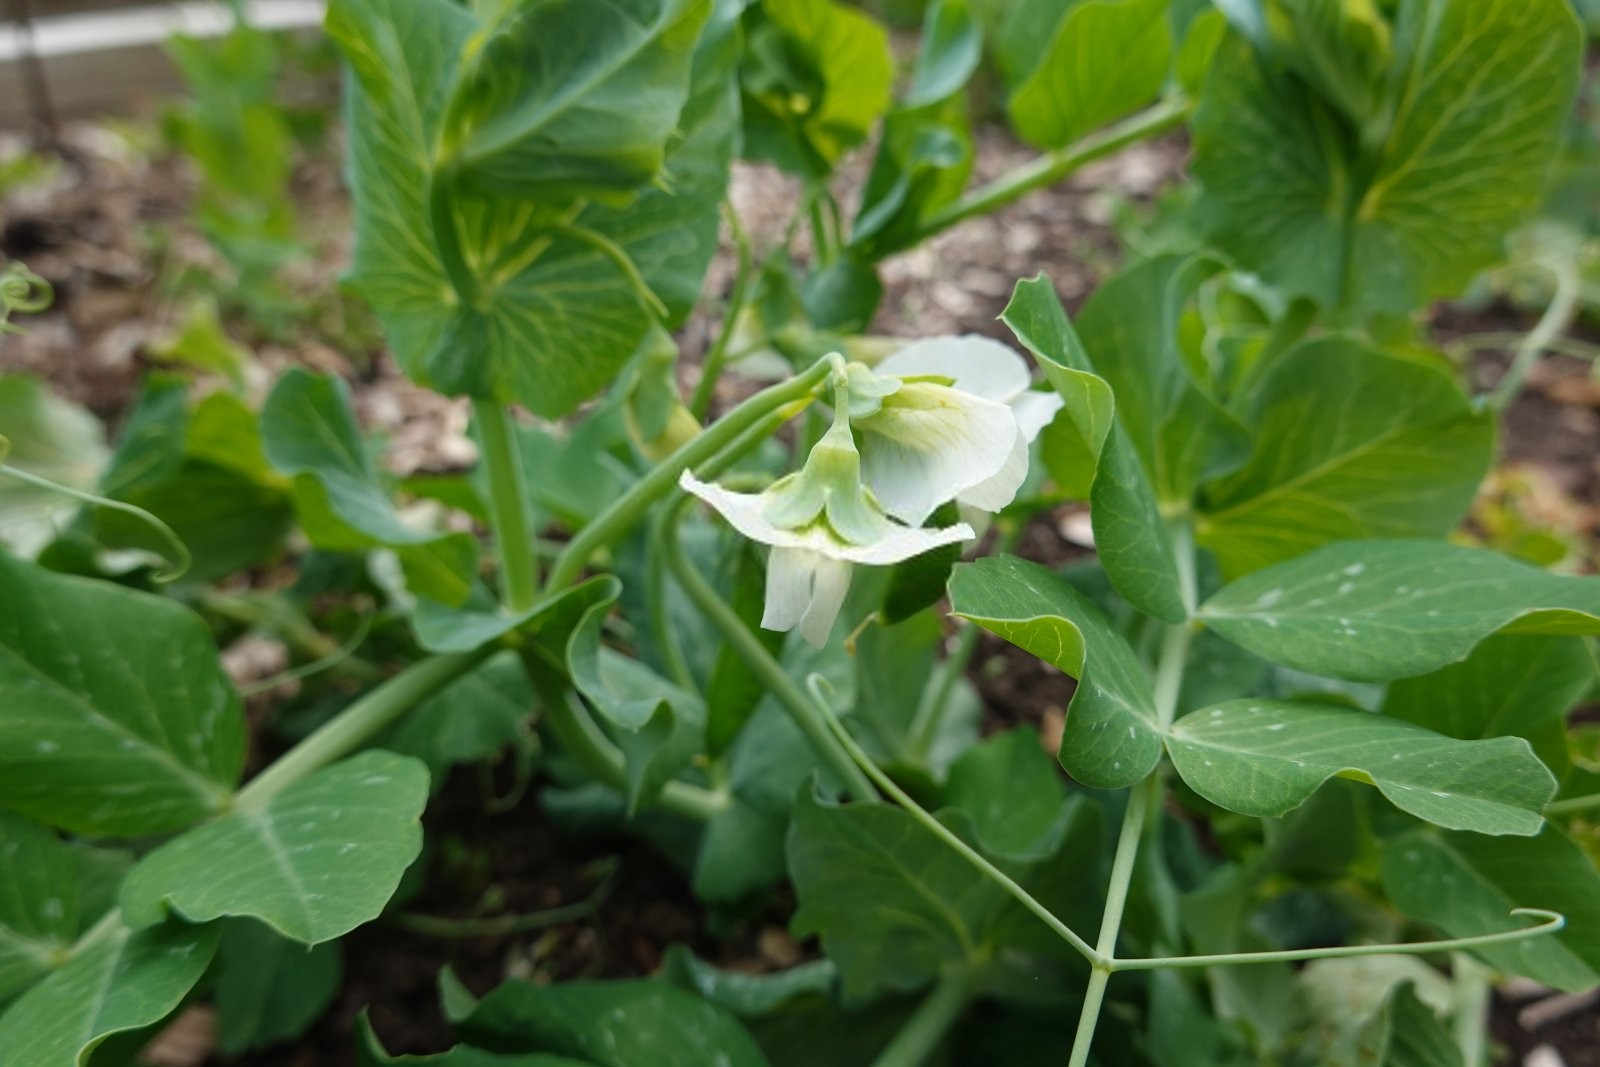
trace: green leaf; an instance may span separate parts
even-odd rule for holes
[[[535,202],[567,202],[579,198],[624,197],[653,178],[663,165],[667,139],[683,107],[694,46],[710,5],[708,0],[628,0],[622,3],[594,5],[498,5],[463,55],[438,135],[439,157],[463,187]],[[558,47],[557,42],[583,41],[583,47]]]
[[[1441,0],[1406,21],[1382,103],[1353,123],[1337,111],[1342,101],[1325,99],[1297,76],[1234,35],[1219,51],[1193,122],[1195,149],[1193,169],[1203,188],[1202,217],[1214,240],[1245,267],[1333,310],[1408,312],[1431,297],[1458,293],[1478,271],[1498,258],[1504,234],[1537,207],[1576,87],[1582,38],[1566,0]]]
[[[1313,674],[1363,681],[1380,681],[1422,674],[1466,658],[1480,641],[1498,631],[1526,634],[1579,634],[1600,632],[1600,578],[1553,575],[1488,551],[1429,541],[1359,541],[1334,544],[1234,581],[1202,605],[1201,618],[1222,636],[1269,660]]]
[[[861,206],[852,225],[849,247],[871,261],[915,245],[922,237],[922,224],[959,198],[973,169],[974,151],[966,103],[961,95],[953,95],[946,99],[893,109],[884,120],[881,139],[862,193]]]
[[[417,856],[421,843],[420,814],[427,797],[427,773],[419,761],[376,750],[349,758],[295,782],[254,810],[236,810],[171,840],[144,857],[126,877],[119,900],[126,920],[140,927],[158,922],[169,909],[196,923],[231,915],[255,917],[286,937],[312,944],[331,940],[378,916],[392,895],[403,872]]]
[[[530,743],[530,721],[536,706],[536,696],[517,653],[505,649],[408,712],[380,742],[383,748],[422,760],[429,769],[431,783],[438,788],[452,765],[492,759],[506,747],[526,748]]]
[[[1480,947],[1472,950],[1499,971],[1526,976],[1567,991],[1587,990],[1600,981],[1600,874],[1587,856],[1554,826],[1548,826],[1536,837],[1484,837],[1467,833],[1441,834],[1419,831],[1387,842],[1381,859],[1385,894],[1403,913],[1439,928],[1451,937],[1466,937],[1525,927],[1529,918],[1508,915],[1512,908],[1531,907],[1556,911],[1566,916],[1567,926],[1556,934]]]
[[[1009,556],[984,558],[955,568],[948,588],[953,611],[1053,665],[1080,681],[1071,703],[1059,755],[1063,767],[1078,781],[1095,788],[1123,788],[1138,782],[1152,771],[1162,754],[1151,681],[1132,649],[1097,607],[1059,575],[1033,563]]]
[[[347,99],[357,236],[352,282],[377,311],[398,359],[414,379],[444,391],[519,402],[545,417],[563,416],[613,378],[652,324],[639,283],[660,291],[674,322],[686,315],[711,252],[734,128],[728,33],[707,34],[708,51],[691,57],[697,29],[710,5],[703,0],[635,0],[610,6],[539,4],[509,8],[487,28],[449,0],[396,4],[381,0],[345,0],[330,7],[326,26],[357,75]],[[598,196],[574,218],[558,215],[565,203],[526,199],[530,187],[570,196],[586,190]],[[436,170],[435,147],[447,138],[465,154],[461,183]],[[476,32],[483,34],[470,72],[460,72],[457,61]],[[562,50],[547,42],[583,39],[585,48]],[[456,287],[465,286],[475,299],[462,301]],[[664,187],[639,191],[652,178]],[[456,101],[446,124],[446,100]]]
[[[1035,354],[1049,382],[1065,402],[1055,421],[1070,420],[1065,453],[1045,459],[1053,474],[1059,471],[1073,489],[1090,479],[1091,522],[1102,565],[1117,590],[1139,610],[1167,621],[1179,621],[1187,616],[1171,538],[1159,508],[1153,484],[1122,421],[1123,414],[1108,382],[1098,376],[1049,279],[1043,275],[1018,283],[1001,318],[1022,344]]]
[[[379,546],[396,548],[413,591],[452,607],[465,602],[476,570],[476,544],[469,534],[443,534],[415,529],[403,523],[372,468],[352,412],[348,387],[338,378],[292,367],[277,381],[262,410],[261,423],[265,455],[278,471],[294,477],[297,502],[305,530],[317,546],[351,552]]]
[[[1388,687],[1381,712],[1457,738],[1470,739],[1508,735],[1526,738],[1540,752],[1540,742],[1552,730],[1561,733],[1564,714],[1588,692],[1596,677],[1596,661],[1588,642],[1580,638],[1506,635],[1487,638],[1464,660],[1423,676],[1396,681]]]
[[[84,490],[92,489],[109,457],[101,427],[90,411],[54,396],[44,384],[25,374],[0,375],[0,433],[9,443],[9,453],[0,448],[0,462],[69,487]],[[22,557],[32,558],[68,523],[79,506],[76,501],[52,491],[19,483],[0,473],[0,544]]]
[[[921,44],[903,106],[914,108],[949,98],[963,88],[981,60],[982,38],[981,28],[970,12],[968,0],[933,0],[927,7],[924,19]]]
[[[293,525],[293,508],[288,495],[279,488],[265,484],[228,467],[186,458],[180,466],[162,481],[123,491],[118,499],[146,510],[168,525],[190,551],[192,563],[184,577],[194,581],[211,581],[273,558]],[[94,537],[108,546],[138,548],[164,554],[168,551],[166,539],[154,535],[147,521],[116,510],[101,508],[93,512]]]
[[[1466,1067],[1454,1038],[1434,1010],[1423,1003],[1416,994],[1411,983],[1399,987],[1390,998],[1389,1009],[1392,1019],[1392,1029],[1385,1067]]]
[[[1116,119],[1123,117],[1156,97],[1167,78],[1172,48],[1172,37],[1167,0],[1082,0],[1066,10],[1036,67],[1011,95],[1007,109],[1013,125],[1022,137],[1040,148],[1059,148]]]
[[[428,601],[420,601],[412,618],[412,625],[419,644],[430,652],[468,652],[514,630],[532,633],[548,629],[560,633],[563,642],[568,629],[598,600],[614,602],[619,594],[614,576],[601,575],[542,599],[524,613],[512,614],[501,610],[481,587],[477,587],[472,598],[461,608],[453,609]]]
[[[430,1065],[434,1067],[597,1067],[592,1061],[581,1061],[566,1057],[541,1054],[499,1054],[459,1044],[447,1052],[430,1055],[411,1055],[391,1056],[383,1047],[372,1027],[367,1014],[364,1010],[357,1018],[356,1024],[359,1042],[358,1054],[360,1067],[385,1067],[392,1064]]]
[[[914,989],[937,977],[948,965],[978,962],[986,947],[985,929],[1003,911],[1009,899],[1003,891],[898,808],[879,804],[836,806],[822,803],[807,789],[795,805],[788,843],[789,867],[799,905],[789,925],[796,936],[820,935],[825,954],[837,964],[845,998],[857,1003],[890,991]]]
[[[1187,506],[1201,480],[1222,474],[1239,465],[1248,453],[1248,433],[1205,388],[1204,368],[1189,364],[1179,335],[1184,312],[1202,284],[1218,270],[1218,264],[1203,256],[1166,255],[1141,262],[1102,283],[1079,312],[1077,328],[1092,369],[1105,378],[1116,398],[1117,416],[1148,473],[1158,500],[1167,505]]]
[[[1197,522],[1197,540],[1216,554],[1225,574],[1235,577],[1338,540],[1441,536],[1453,529],[1467,510],[1493,457],[1494,418],[1474,410],[1447,367],[1384,353],[1352,339],[1328,338],[1301,345],[1278,361],[1251,397],[1249,421],[1256,431],[1254,451],[1242,470],[1207,486],[1205,510]]]
[[[263,924],[248,920],[236,920],[223,923],[214,996],[217,1010],[218,1049],[231,1056],[298,1037],[324,1012],[338,991],[343,967],[339,945],[332,943],[307,948],[280,937]]]
[[[220,321],[216,300],[210,297],[202,297],[189,304],[176,333],[149,345],[150,354],[159,360],[178,363],[203,371],[215,372],[226,376],[237,385],[242,385],[244,372],[251,359],[251,353],[229,338]]]
[[[1024,727],[996,734],[971,747],[951,765],[943,796],[944,805],[961,810],[971,818],[977,840],[986,853],[1024,860],[1039,859],[1055,850],[1064,826],[1066,789],[1034,730]]]
[[[813,178],[824,178],[846,150],[862,142],[890,102],[894,65],[886,31],[865,13],[832,0],[763,0],[750,6],[745,15],[747,48],[740,74],[744,103],[744,154]]]
[[[93,1050],[112,1035],[142,1029],[160,1021],[173,1011],[203,975],[217,947],[218,931],[213,927],[195,927],[172,923],[131,933],[120,925],[79,952],[72,960],[28,991],[0,1015],[0,1044],[9,1062],[36,1067],[85,1067]]]
[[[106,882],[118,880],[126,863],[124,854],[93,850],[61,841],[53,832],[19,816],[0,811],[0,1004],[68,960],[73,942],[93,920],[113,903],[104,892]]]
[[[1438,825],[1485,834],[1536,835],[1543,824],[1541,811],[1555,792],[1555,779],[1520,737],[1463,741],[1372,713],[1325,705],[1279,701],[1235,700],[1194,712],[1173,724],[1166,747],[1181,778],[1200,795],[1229,810],[1261,817],[1277,817],[1301,805],[1328,779],[1338,776],[1373,784],[1397,807]]]
[[[519,980],[508,980],[489,993],[459,1026],[465,1038],[504,1051],[541,1051],[591,1060],[599,1067],[706,1067],[709,1063],[729,1067],[766,1067],[767,1059],[734,1016],[706,1000],[662,982],[646,980],[600,982],[585,981],[539,986]]]
[[[758,974],[720,968],[704,961],[685,945],[673,944],[665,953],[659,975],[664,980],[687,990],[744,1018],[765,1016],[779,1010],[788,1002],[800,996],[830,997],[837,980],[837,969],[831,960],[823,959],[808,961],[780,971]]]
[[[57,575],[0,553],[0,601],[9,607],[0,617],[0,805],[54,826],[85,834],[130,836],[181,829],[224,808],[242,767],[244,754],[244,725],[238,696],[222,670],[209,632],[201,618],[174,602],[107,583]]]

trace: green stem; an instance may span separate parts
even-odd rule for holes
[[[1540,318],[1515,351],[1511,365],[1499,383],[1483,400],[1487,408],[1494,412],[1504,412],[1520,391],[1526,378],[1544,351],[1570,324],[1577,310],[1581,292],[1582,278],[1575,263],[1565,261],[1550,267],[1556,285],[1551,301]]]
[[[569,691],[560,696],[546,699],[543,714],[563,746],[590,775],[620,793],[627,794],[628,786],[625,758],[590,716],[575,693]],[[699,821],[707,821],[728,808],[730,801],[727,793],[715,792],[672,779],[664,785],[655,802],[662,809]]]
[[[1115,970],[1115,949],[1138,852],[1150,811],[1159,812],[1165,787],[1158,769],[1130,791],[1115,854],[1096,949],[1099,959],[1092,966],[1068,1067],[1083,1067],[1087,1062],[1110,974]],[[1191,625],[1186,622],[1167,626],[1157,664],[1154,699],[1157,727],[1165,733],[1174,719],[1191,640]],[[1182,601],[1191,616],[1197,599],[1192,534],[1187,523],[1179,523],[1174,531],[1174,553]]]
[[[725,203],[724,214],[728,221],[737,251],[737,271],[719,332],[702,361],[701,373],[689,403],[689,409],[696,419],[703,421],[708,413],[717,382],[727,361],[728,351],[738,318],[749,299],[755,277],[751,242],[731,205]]]
[[[1093,963],[1089,982],[1086,989],[1068,1067],[1083,1067],[1087,1062],[1108,981],[1113,968],[1109,961],[1113,958],[1139,847],[1144,831],[1151,800],[1160,798],[1161,786],[1159,774],[1153,774],[1130,791],[1123,819],[1113,863],[1101,925],[1095,948],[1100,959]]]
[[[248,685],[241,685],[239,689],[240,695],[246,698],[271,691],[284,684],[309,677],[332,668],[349,659],[366,638],[372,629],[373,616],[369,613],[361,617],[358,627],[346,642],[327,655],[315,660],[280,672]]]
[[[527,484],[521,462],[521,453],[514,439],[511,417],[506,408],[492,400],[473,400],[473,411],[483,448],[483,458],[490,491],[490,513],[501,561],[505,607],[513,614],[521,614],[533,606],[538,596],[538,577],[528,523]]]
[[[668,508],[657,514],[652,523],[649,545],[646,578],[649,619],[658,650],[670,676],[680,687],[692,693],[699,693],[699,688],[671,622],[666,585],[665,531],[667,519],[674,509]]]
[[[958,683],[964,674],[978,643],[981,628],[969,623],[962,625],[955,647],[941,664],[937,685],[928,698],[918,709],[907,735],[908,754],[914,761],[925,762],[938,736],[951,697]]]
[[[676,530],[685,498],[672,508],[664,524],[662,550],[677,583],[756,675],[807,737],[816,753],[830,765],[854,798],[864,801],[878,800],[878,794],[848,753],[834,738],[818,709],[820,703],[809,698],[792,679],[740,617],[694,568],[683,554]]]
[[[605,873],[593,890],[584,899],[570,904],[527,913],[481,917],[446,917],[413,912],[402,912],[393,916],[392,922],[401,928],[427,936],[442,938],[501,938],[587,918],[594,914],[610,893],[618,864],[614,859],[606,863]]]
[[[479,663],[497,648],[492,643],[472,652],[436,655],[416,663],[368,692],[289,750],[239,790],[234,799],[235,808],[258,810],[282,789],[352,751],[417,704]]]
[[[1600,807],[1600,793],[1595,793],[1554,801],[1546,805],[1543,813],[1548,817],[1557,817],[1586,811]]]
[[[345,646],[319,631],[295,608],[281,599],[281,594],[233,594],[204,587],[195,594],[195,603],[203,610],[251,628],[269,631],[299,650],[319,660],[334,660],[330,665],[363,681],[376,682],[384,675],[375,665],[357,656],[344,654]]]
[[[872,1063],[872,1067],[921,1067],[943,1039],[949,1029],[964,1011],[973,994],[973,982],[970,970],[963,968],[943,977],[900,1029],[893,1040]]]
[[[1390,943],[1256,952],[1111,960],[1111,969],[1116,972],[1245,965],[1263,963],[1294,962],[1327,958],[1343,958],[1395,954],[1431,954],[1516,941],[1559,932],[1566,924],[1565,917],[1559,913],[1537,908],[1517,908],[1508,913],[1514,916],[1524,915],[1541,919],[1538,925],[1488,934],[1421,942]]]
[[[919,243],[966,219],[988,213],[1017,200],[1034,189],[1052,184],[1090,162],[1111,154],[1132,143],[1158,135],[1180,124],[1188,117],[1193,105],[1184,97],[1171,97],[1075,143],[1045,154],[1004,176],[971,192],[953,204],[929,217],[905,243],[906,248]]]
[[[660,463],[603,512],[576,534],[555,562],[545,587],[551,593],[574,582],[594,552],[620,537],[639,520],[647,509],[674,488],[682,471],[709,460],[756,423],[794,402],[809,403],[818,386],[827,379],[833,365],[824,358],[801,374],[751,396]]]

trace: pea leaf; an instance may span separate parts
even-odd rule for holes
[[[265,456],[278,471],[294,477],[297,503],[306,532],[317,546],[354,552],[383,545],[397,550],[413,591],[453,607],[466,601],[476,569],[476,543],[467,533],[442,534],[413,528],[403,523],[372,468],[352,412],[348,388],[337,378],[292,367],[277,381],[262,410],[261,421]]]
[[[122,854],[102,852],[61,841],[52,831],[19,816],[0,811],[0,1004],[68,960],[74,940],[112,901],[100,899],[105,881],[119,878],[127,860]]]
[[[53,395],[40,381],[22,374],[0,375],[0,433],[9,443],[9,452],[0,451],[0,461],[58,483],[84,490],[92,488],[109,456],[99,423],[89,411]],[[79,505],[69,498],[52,491],[19,483],[0,473],[0,543],[24,558],[34,557],[72,517]]]
[[[944,804],[962,811],[971,818],[976,838],[987,853],[1020,859],[1039,859],[1053,851],[1064,825],[1066,788],[1042,747],[1037,732],[1027,727],[996,734],[970,747],[951,765],[943,796]]]
[[[528,724],[536,705],[536,696],[516,653],[508,649],[498,653],[409,712],[380,742],[383,748],[424,761],[436,789],[453,764],[489,760],[506,747],[528,744]]]
[[[763,0],[749,7],[744,18],[748,45],[740,74],[744,105],[744,154],[814,178],[825,177],[846,150],[861,142],[890,103],[894,64],[885,30],[868,15],[834,0]]]
[[[1572,991],[1591,989],[1600,979],[1600,873],[1577,845],[1551,825],[1536,837],[1485,837],[1464,833],[1442,834],[1421,831],[1393,839],[1383,848],[1382,877],[1386,896],[1404,913],[1440,928],[1450,936],[1465,937],[1526,926],[1528,919],[1508,915],[1513,907],[1534,907],[1560,912],[1568,919],[1565,928],[1553,935],[1480,947],[1472,950],[1497,969]]]
[[[1287,559],[1332,541],[1376,537],[1441,536],[1452,530],[1466,511],[1493,457],[1494,423],[1491,415],[1474,411],[1447,368],[1382,352],[1351,339],[1329,338],[1301,345],[1278,361],[1252,396],[1249,421],[1255,430],[1254,450],[1242,470],[1207,486],[1205,511],[1197,524],[1197,540],[1215,553],[1226,575],[1234,576]]]
[[[1024,345],[1037,356],[1047,378],[1065,402],[1054,422],[1062,436],[1046,439],[1046,463],[1070,491],[1088,481],[1093,529],[1103,567],[1118,591],[1141,611],[1172,622],[1187,616],[1170,535],[1162,517],[1152,479],[1137,454],[1110,385],[1097,374],[1049,279],[1041,275],[1018,284],[1001,318]]]
[[[788,844],[789,866],[799,904],[790,924],[796,936],[820,935],[825,953],[838,966],[844,996],[855,1003],[894,990],[915,989],[937,976],[945,966],[977,963],[986,945],[985,929],[1001,914],[1009,898],[948,847],[942,847],[904,811],[884,804],[827,806],[805,790],[795,806]]]
[[[9,1060],[32,1067],[85,1067],[93,1050],[112,1035],[151,1026],[167,1016],[201,978],[216,950],[218,931],[213,927],[195,927],[172,923],[132,932],[119,925],[20,997],[0,1017],[0,1044]]]
[[[1062,577],[1032,562],[1002,555],[956,566],[948,587],[953,612],[1015,644],[1078,679],[1058,757],[1068,773],[1083,784],[1098,788],[1123,788],[1144,779],[1162,755],[1151,681],[1132,649],[1099,609]]]
[[[1390,683],[1381,709],[1383,713],[1457,738],[1470,739],[1507,735],[1527,738],[1542,755],[1540,744],[1552,729],[1560,735],[1565,712],[1582,699],[1596,679],[1596,662],[1588,641],[1575,637],[1496,635],[1483,640],[1466,659],[1428,674]]]
[[[144,857],[126,877],[119,900],[127,922],[142,927],[158,922],[169,909],[196,923],[231,915],[257,918],[282,935],[311,945],[331,940],[376,917],[392,895],[403,872],[417,856],[421,843],[420,814],[427,796],[427,773],[419,761],[372,749],[291,784],[258,808],[234,811],[171,840]]]
[[[342,957],[338,943],[327,943],[308,949],[279,936],[263,924],[248,920],[235,920],[223,924],[214,994],[218,1021],[218,1048],[229,1056],[298,1037],[324,1012],[338,991],[342,972]]]
[[[618,595],[615,577],[601,575],[548,596],[520,614],[502,611],[481,586],[477,586],[471,599],[462,608],[452,609],[427,601],[420,601],[412,618],[413,631],[422,647],[434,652],[464,652],[473,650],[513,630],[524,629],[529,632],[548,631],[565,634],[591,605],[600,599],[613,603]]]
[[[0,553],[0,599],[9,609],[0,615],[0,805],[45,823],[84,834],[133,836],[180,829],[224,808],[243,765],[244,727],[239,698],[221,668],[208,630],[201,618],[172,601],[106,583],[58,575]]]
[[[1480,641],[1497,632],[1529,634],[1575,634],[1600,632],[1600,578],[1553,575],[1488,551],[1429,541],[1355,541],[1334,544],[1233,581],[1201,606],[1200,618],[1225,638],[1272,661],[1309,673],[1361,681],[1381,681],[1426,673],[1467,657]]]
[[[326,27],[356,74],[346,102],[358,233],[351,281],[377,311],[397,357],[411,376],[442,391],[517,401],[544,416],[564,415],[615,376],[652,324],[637,279],[666,296],[671,319],[686,315],[709,257],[734,132],[727,33],[708,37],[709,52],[694,56],[696,34],[710,7],[706,0],[633,0],[625,5],[510,5],[487,26],[449,0],[397,5],[384,0],[343,0],[330,6]],[[565,216],[579,198],[592,198],[573,219]],[[463,67],[468,38],[484,36]],[[565,49],[551,42],[584,40],[583,48]],[[459,247],[448,266],[441,245]],[[655,177],[667,188],[640,191]],[[700,89],[690,90],[691,61]]]
[[[1384,82],[1392,87],[1381,102],[1353,123],[1337,110],[1360,100],[1325,98],[1289,69],[1236,35],[1222,44],[1193,121],[1195,174],[1202,184],[1201,216],[1214,240],[1246,267],[1327,307],[1355,312],[1408,311],[1433,296],[1454,294],[1500,254],[1503,233],[1536,209],[1576,87],[1582,38],[1566,0],[1506,4],[1493,0],[1442,0],[1407,23]]]
[[[1008,113],[1020,136],[1041,148],[1059,148],[1116,119],[1121,118],[1156,97],[1166,80],[1173,46],[1167,0],[1083,0],[1067,9],[1032,73],[1015,89],[1008,103]]]
[[[1179,774],[1191,788],[1218,805],[1250,816],[1277,817],[1301,805],[1328,779],[1338,776],[1371,783],[1399,808],[1438,825],[1485,834],[1535,835],[1543,824],[1541,810],[1554,794],[1556,781],[1520,737],[1463,741],[1372,713],[1325,705],[1279,701],[1235,700],[1194,712],[1173,724],[1166,747]]]
[[[632,1067],[644,1063],[666,1067],[701,1067],[713,1063],[734,1067],[767,1067],[767,1058],[737,1020],[720,1007],[666,983],[650,980],[569,982],[546,986],[510,979],[491,991],[459,1025],[467,1040],[506,1052],[544,1052],[590,1060],[598,1067]]]
[[[693,48],[709,6],[706,0],[632,0],[620,4],[501,6],[477,30],[484,37],[463,55],[438,139],[455,177],[463,186],[533,201],[626,196],[654,177],[664,162],[667,138],[682,108]],[[583,47],[562,47],[557,43],[583,41]]]
[[[460,1044],[445,1052],[429,1055],[410,1055],[392,1056],[383,1047],[372,1027],[368,1014],[364,1011],[357,1017],[356,1025],[359,1042],[359,1067],[386,1067],[391,1064],[428,1065],[432,1067],[597,1067],[592,1061],[536,1053],[524,1054],[500,1054]]]
[[[924,18],[921,46],[912,73],[911,84],[902,103],[913,108],[948,98],[964,87],[981,59],[982,31],[970,10],[968,0],[934,0],[928,5]]]

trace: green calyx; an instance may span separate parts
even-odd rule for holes
[[[802,469],[775,482],[767,491],[768,500],[763,516],[775,525],[787,529],[801,529],[824,519],[838,539],[857,545],[872,544],[894,528],[868,488],[861,482],[861,460],[849,426],[857,381],[873,388],[872,373],[860,364],[852,364],[834,374],[835,403],[833,424],[810,452]],[[859,367],[865,378],[852,372]]]

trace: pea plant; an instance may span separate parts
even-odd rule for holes
[[[709,914],[731,920],[792,886],[791,932],[818,950],[788,970],[742,974],[676,946],[649,977],[468,986],[441,971],[440,1002],[461,1044],[443,1053],[397,1056],[362,1015],[358,1062],[533,1065],[1310,1064],[1470,1067],[1491,1063],[1485,1014],[1496,975],[1576,992],[1600,984],[1600,768],[1593,729],[1567,713],[1595,693],[1600,578],[1550,572],[1452,537],[1494,459],[1498,418],[1574,308],[1555,299],[1490,393],[1473,396],[1430,342],[1423,310],[1503,261],[1505,235],[1539,212],[1578,86],[1584,33],[1566,0],[934,0],[903,77],[883,27],[836,0],[331,0],[325,28],[348,65],[343,117],[356,235],[348,285],[374,309],[396,362],[417,385],[471,402],[477,468],[396,481],[382,471],[341,378],[289,369],[258,408],[242,386],[151,376],[108,451],[92,418],[19,375],[0,378],[0,606],[0,1062],[39,1067],[127,1062],[188,1001],[215,1004],[224,1053],[263,1047],[305,1031],[339,987],[340,938],[410,898],[429,861],[419,818],[445,773],[510,751],[540,813],[576,833],[633,834],[669,855]],[[1193,152],[1173,223],[1069,316],[1048,276],[1018,281],[994,337],[870,337],[882,261],[1133,143],[1182,128]],[[1023,725],[981,734],[976,660],[1023,677],[1076,680],[1057,738]],[[281,635],[300,662],[245,695],[302,689],[277,731],[250,728],[217,641],[259,629]],[[726,202],[736,156],[777,165],[800,190],[783,240],[761,249]],[[984,97],[1038,155],[975,188],[972,100]],[[1095,553],[1035,563],[1014,554],[1073,501],[1086,505]],[[724,227],[739,261],[725,301],[700,295]],[[698,368],[678,367],[678,332],[697,309],[715,324]],[[40,311],[48,290],[19,267],[3,282],[8,313]],[[839,194],[838,165],[870,143],[858,205]],[[289,556],[299,576],[279,589],[237,581]],[[540,925],[526,914],[473,920],[481,937]]]

